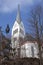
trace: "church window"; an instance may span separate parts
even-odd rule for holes
[[[18,32],[18,29],[17,29],[12,33],[15,34]]]
[[[32,56],[33,58],[34,56],[34,50],[33,46],[31,46]]]
[[[21,29],[20,28],[20,32],[24,35],[24,31]]]

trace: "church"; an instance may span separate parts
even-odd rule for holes
[[[29,38],[26,40],[25,41],[25,36],[26,36],[25,32],[25,28],[21,18],[20,10],[20,6],[18,4],[18,7],[17,16],[12,28],[11,41],[12,52],[14,57],[18,57],[22,58],[26,57],[31,58],[29,57],[35,58],[39,58],[39,51],[37,42],[34,40],[30,35]],[[29,40],[30,37],[32,38],[30,39]],[[28,36],[28,35],[27,34],[27,36]]]

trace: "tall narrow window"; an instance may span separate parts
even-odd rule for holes
[[[18,32],[18,29],[17,29],[12,33],[15,34]]]
[[[20,32],[24,35],[24,31],[21,29],[20,28]]]
[[[34,50],[33,46],[31,46],[32,56],[33,58],[34,56]]]

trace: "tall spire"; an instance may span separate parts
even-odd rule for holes
[[[16,19],[19,24],[21,21],[20,10],[20,5],[18,5],[17,17]]]

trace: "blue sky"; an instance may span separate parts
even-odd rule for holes
[[[27,26],[28,25],[27,22],[27,18],[29,17],[31,9],[36,5],[39,4],[43,3],[42,2],[42,0],[0,0],[0,26],[2,26],[2,30],[4,31],[6,27],[7,24],[9,24],[11,30],[12,28],[12,27],[15,21],[17,13],[17,8],[19,3],[20,4],[21,16],[23,22],[25,27],[25,31],[27,32],[28,31]],[[11,31],[10,30],[10,32],[11,32]]]

